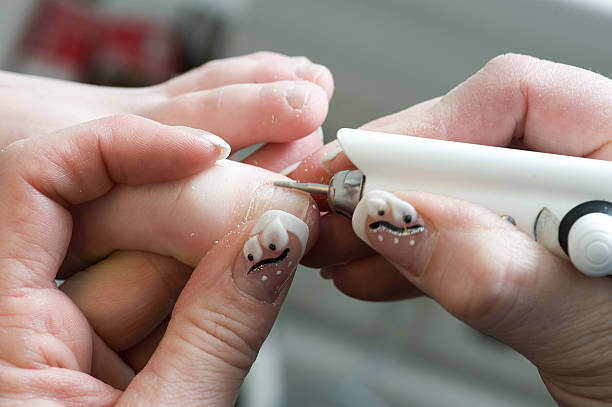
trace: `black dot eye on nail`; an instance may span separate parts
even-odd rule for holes
[[[405,215],[404,218],[404,222],[406,223],[410,223],[412,219],[411,215]]]
[[[275,249],[276,251],[276,245],[272,243],[269,245],[270,250],[274,251]]]
[[[254,256],[252,254],[248,254],[247,258],[248,258],[249,261],[253,261],[254,260]]]
[[[384,210],[379,210],[378,213],[379,216],[383,216],[385,214]]]

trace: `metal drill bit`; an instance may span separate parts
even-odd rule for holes
[[[322,194],[327,195],[329,191],[329,185],[320,184],[316,183],[303,183],[292,181],[275,181],[273,185],[277,186],[289,188],[296,189],[310,193]]]

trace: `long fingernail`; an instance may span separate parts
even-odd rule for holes
[[[203,136],[206,139],[217,148],[218,152],[218,160],[226,159],[230,155],[231,151],[230,145],[221,138],[213,134],[210,133]]]
[[[231,152],[231,147],[226,141],[219,137],[207,131],[193,128],[185,126],[174,126],[183,129],[188,132],[196,135],[208,141],[215,147],[218,152],[218,160],[220,160],[228,158]]]
[[[315,85],[311,83],[304,83],[302,84],[298,84],[286,89],[284,95],[287,102],[295,111],[301,112],[306,104],[311,93]]]
[[[414,276],[421,276],[425,270],[434,247],[437,233],[432,224],[419,215],[411,204],[386,191],[375,190],[367,193],[357,205],[352,220],[353,228],[357,236],[388,260]]]
[[[305,250],[309,234],[309,230],[307,224],[295,216],[286,212],[278,210],[270,210],[263,213],[251,230],[248,239],[245,243],[242,251],[235,260],[233,268],[233,278],[238,288],[244,293],[260,301],[273,304],[290,280]]]

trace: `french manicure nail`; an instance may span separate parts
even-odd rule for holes
[[[375,190],[367,193],[357,205],[352,220],[353,228],[357,236],[388,260],[414,276],[421,276],[425,270],[435,243],[437,233],[432,224],[419,215],[411,204],[386,191]]]
[[[282,170],[280,172],[281,175],[287,176],[290,174],[298,168],[302,161],[300,160],[288,166]]]
[[[260,301],[274,303],[291,278],[305,250],[309,234],[309,229],[305,222],[293,215],[280,210],[270,210],[263,213],[251,230],[242,250],[234,262],[232,274],[237,287],[244,293]]]
[[[295,85],[285,90],[284,96],[288,104],[296,111],[301,112],[306,104],[311,93],[315,85],[308,83]]]
[[[198,136],[206,140],[215,146],[218,152],[218,160],[220,160],[228,158],[231,152],[231,147],[226,141],[219,137],[207,131],[199,129],[189,127],[185,126],[174,126],[180,128],[190,133]]]
[[[228,158],[231,152],[231,146],[221,138],[213,134],[208,133],[203,136],[203,137],[216,147],[219,153],[218,160],[222,160]]]

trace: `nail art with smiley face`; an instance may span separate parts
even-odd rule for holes
[[[271,303],[275,301],[293,274],[305,250],[309,234],[309,229],[305,222],[291,214],[280,210],[271,210],[264,213],[250,231],[249,238],[245,243],[242,251],[236,259],[233,270],[233,277],[239,289],[249,295],[261,301]]]
[[[353,228],[357,236],[394,264],[399,265],[414,274],[421,273],[424,267],[419,263],[422,252],[431,249],[431,244],[435,231],[417,212],[412,205],[389,192],[378,190],[374,190],[367,193],[358,204],[353,215],[352,222]]]

